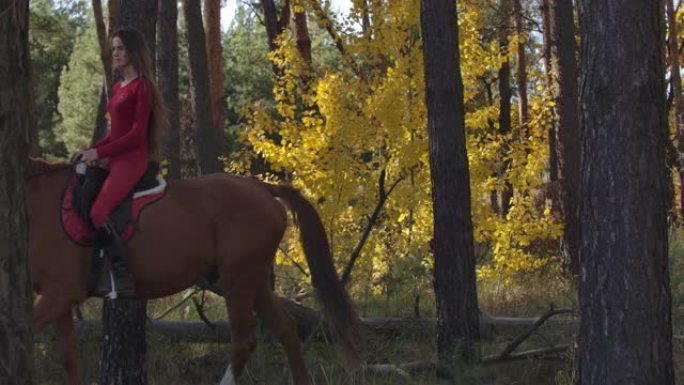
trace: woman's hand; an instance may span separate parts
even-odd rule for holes
[[[89,163],[93,161],[98,159],[98,157],[97,150],[93,149],[89,149],[78,152],[71,157],[71,163],[78,163],[80,162]]]
[[[96,149],[87,149],[81,153],[80,161],[88,163],[94,161],[98,159],[98,154]]]

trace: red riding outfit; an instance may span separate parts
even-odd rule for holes
[[[109,170],[109,174],[91,210],[90,215],[96,229],[104,223],[112,212],[130,192],[146,171],[148,164],[148,128],[153,102],[153,89],[149,79],[139,76],[123,86],[119,83],[114,84],[112,97],[107,105],[111,123],[109,135],[91,147],[97,150],[98,158],[110,158],[106,166]]]

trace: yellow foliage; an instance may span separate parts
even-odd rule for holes
[[[373,40],[357,31],[347,39],[347,54],[363,65],[370,75],[363,79],[346,70],[317,76],[309,88],[302,87],[302,65],[291,37],[286,34],[279,39],[280,48],[269,57],[283,71],[274,88],[277,116],[273,117],[266,108],[257,104],[248,109],[249,124],[242,139],[250,145],[252,153],[238,154],[234,169],[246,171],[252,159],[259,155],[267,161],[272,173],[264,178],[286,177],[316,204],[328,231],[334,253],[340,266],[346,262],[357,243],[379,198],[379,180],[382,170],[386,173],[385,190],[399,181],[389,197],[354,270],[373,291],[381,290],[391,277],[404,277],[418,288],[430,285],[432,222],[431,190],[422,57],[419,29],[419,0],[392,0],[385,2],[371,2]],[[460,55],[466,106],[467,145],[471,184],[475,242],[489,250],[489,257],[480,256],[479,278],[514,280],[522,272],[533,271],[557,262],[557,256],[536,250],[537,243],[558,240],[563,229],[540,194],[548,159],[548,132],[553,104],[542,75],[530,68],[529,75],[535,91],[530,96],[530,121],[526,130],[516,127],[506,136],[498,132],[499,102],[484,103],[481,78],[495,74],[503,60],[496,42],[483,42],[482,35],[485,21],[481,1],[459,2]],[[510,213],[504,218],[492,209],[491,194],[504,188],[504,183],[511,183],[514,191]],[[284,264],[300,263],[303,255],[295,238],[287,240],[277,262]],[[354,0],[352,11],[344,25],[361,23],[360,0]],[[511,54],[522,37],[511,37],[509,47]],[[497,175],[506,161],[510,165],[505,175]],[[515,58],[510,54],[507,59],[512,62]]]

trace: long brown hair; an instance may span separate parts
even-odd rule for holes
[[[169,128],[169,123],[166,107],[154,79],[152,56],[142,33],[135,29],[130,27],[123,27],[115,32],[111,38],[119,37],[125,47],[128,58],[135,69],[138,73],[149,81],[153,90],[153,106],[148,127],[148,150],[150,159],[158,159],[160,155],[160,135]]]

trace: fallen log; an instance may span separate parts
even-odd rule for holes
[[[181,321],[147,320],[147,330],[165,337],[174,342],[197,343],[217,343],[230,341],[229,324],[224,321],[214,321],[210,324],[200,321]],[[361,320],[363,327],[370,333],[392,337],[397,336],[431,336],[434,332],[436,323],[435,319],[423,318],[388,318],[365,318]],[[482,316],[480,320],[482,338],[503,333],[510,334],[528,330],[538,322],[540,318],[525,318]],[[320,313],[291,301],[283,299],[283,304],[297,321],[299,334],[302,339],[308,338],[313,332],[317,332],[316,338],[331,337],[320,333],[328,329],[319,327],[322,319]],[[101,325],[99,320],[76,320],[76,332],[82,336],[100,332]],[[571,331],[576,328],[577,320],[569,319],[549,319],[544,327],[565,328]]]

